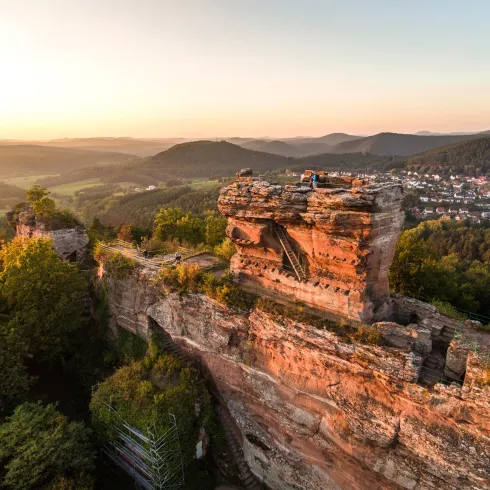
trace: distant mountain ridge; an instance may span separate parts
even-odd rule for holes
[[[480,135],[490,133],[490,131],[485,131],[453,132],[445,133],[426,131],[427,130],[423,131],[419,131],[413,134],[416,134],[414,135],[427,136],[444,136],[475,135]]]
[[[0,176],[29,175],[52,173],[62,173],[69,172],[83,167],[127,161],[135,159],[136,155],[105,151],[90,151],[77,148],[65,148],[30,145],[8,145],[4,146],[0,146]]]
[[[301,150],[297,147],[280,140],[267,141],[263,140],[251,140],[238,145],[243,148],[255,151],[265,152],[278,155],[293,157],[298,157],[303,154]]]
[[[461,141],[478,137],[478,135],[426,136],[409,134],[391,133],[380,133],[380,134],[348,141],[332,146],[331,153],[351,153],[355,152],[370,153],[379,155],[408,156],[438,147],[443,146]]]
[[[329,152],[332,146],[340,143],[357,139],[361,137],[340,133],[333,133],[319,137],[303,137],[272,139],[264,138],[254,139],[236,138],[226,139],[226,141],[233,143],[248,149],[292,157],[303,157],[311,155]]]
[[[90,151],[107,151],[119,153],[126,153],[142,157],[153,155],[186,140],[182,138],[172,138],[152,140],[131,138],[127,137],[93,137],[89,138],[69,138],[57,139],[46,141],[29,141],[25,142],[12,140],[0,140],[0,147],[4,146],[21,145],[28,145],[49,147],[80,149]]]

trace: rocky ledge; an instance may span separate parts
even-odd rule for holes
[[[490,385],[487,344],[480,342],[480,349],[467,349],[472,343],[455,334],[449,342],[454,348],[450,369],[457,370],[459,365],[467,366],[461,380],[450,384],[447,378],[443,383],[420,384],[424,361],[434,349],[447,349],[447,330],[453,328],[454,320],[438,314],[434,307],[402,297],[392,297],[394,320],[373,325],[383,340],[382,345],[354,340],[332,330],[258,307],[246,312],[233,311],[202,295],[167,293],[153,282],[153,272],[138,269],[121,281],[105,275],[101,264],[100,277],[107,290],[112,326],[118,325],[148,340],[153,332],[165,332],[208,372],[218,389],[220,400],[230,411],[242,437],[241,443],[249,467],[269,488],[280,490],[328,490],[415,489],[480,490],[490,488]],[[469,337],[475,335],[474,324],[466,327]]]
[[[48,238],[52,240],[53,244],[53,248],[63,260],[69,260],[73,262],[80,262],[85,258],[89,238],[84,227],[75,223],[70,225],[61,223],[53,229],[45,223],[35,219],[31,210],[27,210],[20,213],[16,219],[16,235],[25,237]]]

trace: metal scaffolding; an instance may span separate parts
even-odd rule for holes
[[[103,447],[103,452],[114,462],[133,477],[139,487],[148,490],[175,490],[184,487],[184,469],[176,419],[174,415],[169,413],[170,427],[164,434],[157,438],[155,432],[155,428],[147,428],[145,435],[122,419],[114,408],[107,404],[108,409],[111,413],[112,422],[107,424],[114,437]]]

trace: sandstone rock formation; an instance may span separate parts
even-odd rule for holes
[[[429,388],[419,384],[422,363],[430,350],[444,342],[444,330],[453,320],[439,314],[434,307],[403,297],[392,297],[393,321],[374,324],[383,336],[385,345],[372,345],[346,339],[340,334],[255,307],[249,312],[233,311],[202,295],[168,293],[153,281],[154,273],[147,269],[138,270],[122,281],[104,275],[101,263],[100,274],[106,287],[113,322],[147,339],[155,332],[165,331],[210,374],[242,435],[242,447],[250,468],[270,488],[277,490],[372,490],[376,489],[453,490],[490,489],[490,382],[486,357],[490,350],[484,343],[478,352],[465,352],[466,374],[462,383],[439,383]]]
[[[28,209],[19,214],[16,218],[15,222],[16,226],[16,235],[26,237],[43,237],[52,239],[53,243],[53,248],[63,260],[67,260],[81,262],[85,256],[87,247],[89,240],[86,230],[82,225],[74,224],[69,226],[65,225],[52,229],[44,223],[35,219],[32,210]]]
[[[154,280],[156,273],[142,267],[119,281],[106,275],[101,262],[99,276],[106,286],[112,322],[149,340],[153,333],[167,333],[211,378],[218,391],[217,399],[227,407],[242,437],[241,444],[250,469],[273,490],[435,490],[490,490],[490,335],[478,330],[478,325],[441,315],[435,307],[410,298],[389,294],[387,276],[403,218],[400,208],[402,189],[397,185],[373,185],[357,179],[328,179],[327,188],[313,190],[299,186],[284,187],[256,180],[247,172],[221,191],[218,208],[229,218],[227,233],[238,248],[230,266],[239,285],[267,298],[248,311],[234,311],[202,295],[170,293]],[[311,312],[332,319],[344,319],[336,323],[318,322],[311,316],[298,321],[284,305],[270,306],[271,298],[297,300],[311,306]]]
[[[291,297],[336,315],[366,322],[386,316],[389,310],[388,272],[403,220],[401,209],[402,189],[399,184],[372,184],[355,178],[328,178],[326,188],[313,189],[299,185],[280,186],[248,177],[239,177],[237,181],[222,190],[218,202],[219,211],[229,218],[227,234],[239,250],[232,259],[231,270],[243,287],[260,287],[268,292]],[[297,274],[295,270],[295,258],[290,256],[281,243],[281,232],[289,244],[304,274]]]

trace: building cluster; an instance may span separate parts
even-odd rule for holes
[[[397,181],[401,183],[406,190],[411,192],[419,201],[409,208],[416,219],[422,220],[442,217],[459,221],[469,219],[477,223],[490,218],[490,178],[485,176],[475,177],[470,177],[460,174],[447,176],[438,174],[421,173],[403,170],[395,176],[390,173],[377,173],[365,176],[370,180],[376,182]]]
[[[364,173],[340,171],[327,172],[329,177],[346,177],[357,176],[375,183],[399,183],[414,196],[414,201],[409,209],[417,220],[441,218],[442,217],[459,221],[469,219],[477,223],[490,218],[490,176],[469,177],[462,174],[450,175],[420,173],[413,171],[402,170],[396,174],[385,172]],[[288,176],[299,176],[299,173],[289,173]]]

